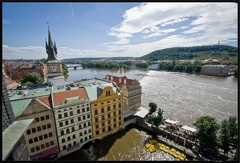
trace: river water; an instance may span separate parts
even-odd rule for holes
[[[186,125],[192,127],[198,117],[208,115],[214,117],[219,123],[230,116],[238,115],[238,79],[231,77],[220,77],[201,75],[182,73],[161,71],[143,70],[136,69],[127,71],[114,70],[98,69],[85,69],[79,68],[76,70],[69,68],[69,75],[65,82],[72,82],[75,80],[85,79],[97,77],[102,79],[107,74],[118,76],[126,75],[129,78],[139,80],[142,87],[142,106],[148,109],[149,102],[155,102],[160,108],[164,110],[163,118],[180,121],[182,125]],[[93,144],[93,148],[96,154],[95,154],[98,160],[176,160],[174,157],[159,150],[152,154],[147,151],[143,144],[144,140],[150,135],[145,132],[142,132],[134,127],[132,127],[113,135]],[[62,160],[85,160],[89,158],[85,155],[84,150],[81,150],[59,159]],[[99,153],[103,154],[100,157]]]

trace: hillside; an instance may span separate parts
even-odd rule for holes
[[[206,59],[210,57],[217,59],[222,59],[231,57],[231,59],[236,60],[237,60],[238,56],[238,48],[236,47],[224,45],[214,45],[210,46],[202,46],[182,47],[176,47],[159,50],[154,51],[148,54],[138,58],[138,59],[145,60],[149,60],[153,61],[160,60],[180,60],[193,59],[198,60]]]

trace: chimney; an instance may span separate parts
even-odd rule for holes
[[[121,83],[121,77],[119,77],[119,83]]]
[[[124,83],[126,86],[126,78],[124,78]]]

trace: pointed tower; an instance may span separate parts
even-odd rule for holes
[[[45,76],[47,81],[46,82],[50,85],[52,85],[54,90],[65,89],[65,80],[63,75],[62,64],[61,62],[57,60],[57,49],[55,41],[55,39],[53,43],[50,31],[49,26],[48,27],[48,40],[45,39],[46,52],[48,55],[47,61],[45,64]]]

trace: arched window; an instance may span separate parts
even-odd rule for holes
[[[77,137],[74,135],[71,137],[74,139]]]
[[[65,141],[64,137],[62,140],[62,143],[66,142]]]
[[[76,128],[72,127],[72,132],[76,130],[74,129]]]
[[[61,133],[61,135],[64,135],[64,130],[62,130]]]
[[[70,132],[69,129],[66,129],[66,133],[69,133]]]
[[[80,139],[80,143],[84,142],[83,141],[83,139]]]
[[[66,150],[66,145],[64,145],[63,148],[63,150]]]
[[[80,131],[79,136],[82,136],[82,132],[81,133]]]
[[[84,134],[87,134],[87,131],[85,129]]]
[[[95,110],[95,115],[99,114],[98,113],[98,110]]]
[[[76,141],[75,142],[74,140],[73,145],[76,145]]]
[[[68,141],[71,140],[70,136],[68,136],[67,139]]]

